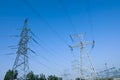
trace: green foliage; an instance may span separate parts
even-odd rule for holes
[[[80,79],[80,78],[76,78],[75,80],[80,80]],[[82,80],[86,80],[85,79],[81,79]]]
[[[62,80],[62,77],[58,77],[58,80]]]
[[[62,80],[62,78],[60,77],[58,77],[54,75],[50,75],[48,78],[48,80]]]
[[[35,74],[31,71],[31,73],[30,71],[27,75],[27,80],[46,80],[46,78],[44,74],[40,74],[40,76]]]
[[[102,79],[98,79],[101,80],[113,80],[113,78],[100,78]]]
[[[47,80],[44,74],[40,74],[40,76],[39,80]]]
[[[61,80],[63,79],[55,76],[56,75],[51,75],[46,79],[45,75],[44,74],[36,75],[31,71],[32,72],[29,72],[27,76],[27,80]]]
[[[4,80],[10,80],[17,79],[18,72],[16,71],[13,72],[12,70],[8,70],[5,75]]]
[[[38,77],[38,75],[35,75],[32,71],[28,73],[27,76],[27,80],[36,80]]]
[[[47,79],[44,74],[37,75],[35,74],[31,71],[27,74],[26,79],[27,80],[62,80],[62,78],[60,77],[58,77],[54,75],[47,76],[49,77]],[[12,70],[8,70],[6,73],[6,74],[4,78],[4,80],[12,80],[17,79],[18,72],[16,71],[13,72]]]
[[[54,75],[55,76],[51,75],[48,77],[48,80],[58,80],[58,77],[57,77]]]

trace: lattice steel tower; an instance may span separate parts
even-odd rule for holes
[[[74,37],[75,39],[73,40],[76,40],[77,38],[78,44],[77,45],[71,46],[70,47],[72,51],[74,47],[75,48],[79,48],[80,49],[79,60],[79,64],[80,62],[79,67],[79,76],[80,80],[84,80],[82,79],[89,80],[94,80],[99,78],[97,78],[98,76],[94,68],[88,53],[88,47],[87,46],[91,44],[93,48],[94,44],[94,41],[85,41],[84,38],[85,34],[78,34],[76,35],[71,35],[71,37],[72,41]]]
[[[20,35],[20,41],[19,41],[17,54],[13,67],[13,71],[17,70],[18,72],[17,80],[26,80],[26,76],[28,72],[29,68],[28,59],[28,42],[30,37],[29,34],[29,29],[27,27],[27,21],[29,20],[25,19],[23,29],[22,27],[22,31]]]

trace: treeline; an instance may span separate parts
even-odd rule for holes
[[[28,73],[26,77],[26,80],[62,80],[62,78],[60,77],[55,76],[57,75],[51,75],[47,77],[43,74],[37,75],[39,74],[34,74],[32,70],[31,72]],[[4,80],[13,80],[17,79],[18,73],[17,71],[8,70],[5,75]]]

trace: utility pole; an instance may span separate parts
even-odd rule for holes
[[[78,39],[77,40],[78,43],[76,44],[78,45],[70,46],[71,50],[73,50],[73,48],[79,48],[80,49],[80,53],[79,57],[80,61],[79,60],[80,64],[80,77],[79,75],[80,79],[80,80],[84,79],[88,79],[91,80],[95,79],[96,76],[97,78],[97,74],[94,68],[90,58],[88,54],[87,46],[90,45],[92,45],[92,49],[94,46],[94,41],[85,41],[84,39],[85,33],[83,34],[71,35],[72,40]]]
[[[20,40],[18,45],[18,49],[16,53],[17,53],[17,54],[13,67],[13,71],[16,71],[16,69],[18,73],[17,80],[28,80],[26,79],[26,75],[27,75],[29,70],[28,57],[28,42],[30,38],[29,34],[27,33],[29,33],[29,29],[27,27],[27,21],[29,20],[25,19],[23,29],[22,27],[22,31],[20,35]]]

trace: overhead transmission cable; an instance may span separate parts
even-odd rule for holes
[[[51,61],[47,59],[47,58],[42,55],[39,55],[39,56],[45,60],[46,61],[51,63],[51,62]],[[40,46],[42,45],[40,44],[39,44],[33,37],[32,39],[33,41]],[[38,55],[38,53],[37,51],[37,53],[34,51],[30,49],[29,50],[36,55]],[[31,31],[32,33],[31,34],[36,37],[34,33]],[[53,63],[58,66],[58,64],[54,62],[52,62]],[[43,45],[42,48],[44,48]],[[50,54],[49,53],[49,55],[50,55]]]
[[[47,62],[52,63],[59,67],[61,65],[56,64],[58,63],[52,62],[48,59],[45,57],[40,55],[40,57],[47,61]],[[44,64],[38,60],[37,61],[38,63],[46,67],[46,68],[54,70],[54,69],[50,67],[45,64]],[[34,52],[36,51],[31,50],[30,51],[36,55],[38,55],[38,53]],[[27,58],[31,59],[30,57]],[[34,60],[32,60],[32,61],[33,61]],[[35,60],[35,62],[36,62],[36,61]],[[57,67],[56,66],[56,68],[57,68]],[[57,69],[57,71],[58,71],[58,70]]]
[[[51,68],[52,70],[54,69],[50,67],[45,64],[44,64],[38,60],[35,60],[27,56],[29,60],[37,63],[38,65],[38,66],[42,67],[43,66],[44,68],[45,66],[45,68],[50,70]],[[42,66],[41,66],[41,65],[42,65]]]
[[[54,71],[55,69],[49,66],[46,65],[46,64],[44,64],[38,60],[34,60],[35,59],[27,58],[30,59],[30,61],[32,61],[32,62],[36,62],[38,65],[37,66],[42,67],[42,66],[51,71]],[[60,70],[58,69],[56,71],[60,72]],[[41,66],[41,65],[43,65]]]
[[[65,4],[63,0],[58,0],[61,3],[61,5],[64,11],[64,12],[68,19],[69,23],[71,24],[72,29],[74,30],[75,34],[77,34],[78,33],[75,25],[74,25],[70,15],[69,15],[67,7],[65,6]],[[71,53],[73,57],[75,57],[75,54],[73,54],[73,51],[71,50]],[[70,34],[70,37],[73,42],[73,40]],[[70,47],[70,46],[69,46]],[[71,48],[72,49],[72,48]]]
[[[52,26],[48,23],[49,22],[45,20],[35,8],[34,10],[34,8],[28,0],[23,0],[24,2],[32,11],[34,13],[43,21],[54,34],[62,41],[68,46],[67,42],[64,38],[60,36],[58,32],[54,30]]]
[[[67,16],[69,23],[70,21],[71,26],[73,29],[76,34],[77,32],[76,27],[74,25],[70,15],[69,14],[66,6],[65,5],[63,0],[59,0],[59,2],[60,2],[66,16]]]
[[[43,45],[36,41],[34,38],[33,41],[40,46],[39,47],[43,48],[45,51],[47,51],[47,53],[48,55],[53,56],[54,55],[53,52],[51,52],[45,47]],[[55,65],[57,65],[57,66],[61,66],[61,65],[58,64],[56,62],[53,62]],[[44,59],[46,59],[46,61],[50,62],[48,59],[44,57]],[[37,53],[33,52],[38,55]],[[52,51],[52,50],[51,51]],[[63,65],[62,66],[63,66]]]
[[[57,52],[53,49],[49,47],[47,48],[44,46],[45,45],[47,45],[42,41],[40,39],[40,41],[36,41],[33,37],[32,39],[38,46],[39,44],[39,47],[43,48],[47,53],[48,55],[56,57],[53,55],[56,55],[52,53],[59,53]],[[36,38],[38,37],[31,31],[30,31],[32,35]],[[66,60],[67,61],[68,61],[66,57],[64,56],[61,57]],[[40,44],[40,42],[41,42],[43,43],[41,44]],[[44,44],[43,46],[42,44]],[[56,64],[57,64],[57,63],[56,62]]]
[[[0,56],[7,56],[15,54],[13,53],[7,53],[3,54],[0,54]]]
[[[35,62],[37,61],[38,63],[47,68],[51,68],[41,62],[37,60]],[[29,56],[28,59],[31,59],[29,60],[33,61],[33,58],[32,60]]]
[[[94,41],[94,33],[93,28],[92,17],[90,11],[90,0],[87,0],[87,7],[88,19],[88,23],[90,27],[91,32],[91,36]]]
[[[34,9],[30,3],[31,2],[29,2],[26,0],[24,0],[27,6],[30,7],[30,8],[36,15],[40,17],[40,19],[42,19],[48,26],[50,30],[54,33],[56,34],[54,35],[57,35],[60,40],[61,40],[68,46],[67,42],[57,33],[47,21],[40,15],[38,11]],[[42,47],[42,46],[41,45],[41,47]]]
[[[39,63],[39,64],[41,64],[38,66],[42,67],[40,66],[41,65],[44,67],[47,69],[52,70],[54,70],[54,68],[47,66],[49,65],[44,64],[38,60],[33,59],[29,57],[27,58],[31,60],[31,61]]]
[[[55,63],[57,62],[51,61],[47,58],[45,56],[41,55],[37,52],[38,53],[34,52],[35,55],[39,56],[46,61],[52,64],[52,63],[57,66],[59,66],[59,64]],[[33,52],[33,51],[32,50],[32,52]]]
[[[35,51],[31,50],[30,49],[31,52],[38,56],[39,56],[45,60],[45,61],[50,62],[47,58],[42,55],[38,55],[38,51],[37,54]]]
[[[45,46],[46,46],[46,43],[44,43],[41,39],[39,42],[36,43],[46,51],[50,53],[50,56],[52,54],[55,55],[54,53],[59,53],[54,50],[53,48],[50,47],[46,48]],[[65,56],[62,56],[63,58],[67,60]],[[42,42],[42,44],[40,44],[40,42]],[[42,44],[44,44],[44,46]],[[38,44],[39,43],[39,44]]]
[[[40,64],[48,69],[52,69],[52,68],[41,62],[37,60],[35,62],[39,63]],[[36,54],[36,52],[35,52],[29,48],[26,48],[32,52],[32,53]],[[42,56],[46,61],[50,62],[50,61],[46,59],[46,58]],[[33,59],[27,56],[26,57],[32,61],[34,61],[30,59]],[[30,39],[33,39],[31,36]],[[33,33],[32,34],[33,36]],[[35,35],[34,34],[34,36],[35,36]]]
[[[25,4],[38,16],[41,20],[43,20],[44,23],[47,24],[49,29],[54,33],[55,33],[56,37],[57,35],[60,40],[61,40],[68,46],[67,42],[65,42],[67,41],[63,39],[52,27],[40,14],[37,10],[33,8],[34,7],[30,4],[31,3],[26,0],[24,0]],[[40,46],[44,49],[46,48],[44,47],[39,44],[39,46]]]

